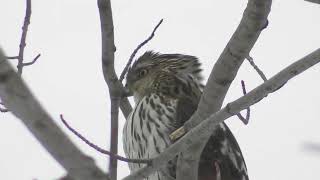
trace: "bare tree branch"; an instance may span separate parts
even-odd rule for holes
[[[118,112],[120,100],[120,97],[124,97],[119,93],[120,92],[122,87],[118,87],[118,93],[116,94],[110,90],[110,86],[115,86],[115,84],[109,82],[108,87],[109,85],[111,104],[111,135],[110,146],[110,150],[112,154],[117,154],[118,150]],[[160,21],[154,29],[150,36],[144,41],[140,44],[138,46],[131,55],[128,62],[126,66],[122,72],[118,84],[122,85],[121,83],[134,57],[140,48],[148,42],[153,38],[155,32],[162,22],[162,18]],[[110,157],[109,170],[111,180],[116,180],[117,178],[117,158],[116,158],[112,156]],[[112,16],[111,7],[110,8],[110,12],[109,19],[107,20],[111,21],[110,25],[112,25]],[[107,60],[111,61],[111,58]],[[108,52],[110,53],[108,54],[112,53],[114,52]],[[108,40],[111,41],[111,38]],[[114,71],[114,67],[112,66],[113,67],[113,71]],[[111,69],[109,68],[108,72]]]
[[[22,28],[22,33],[20,41],[19,50],[18,56],[8,57],[6,58],[9,59],[17,59],[18,61],[17,70],[18,68],[18,73],[21,77],[22,73],[22,71],[24,66],[28,66],[34,64],[40,56],[40,54],[37,55],[34,59],[34,60],[28,63],[24,63],[24,50],[26,46],[26,41],[28,30],[29,24],[30,26],[31,10],[31,0],[26,0],[26,11],[24,20]]]
[[[108,85],[110,93],[110,94],[115,93],[119,93],[123,92],[123,85],[118,80],[114,67],[114,53],[116,49],[114,43],[114,31],[113,24],[111,7],[110,0],[96,0],[98,1],[98,5],[100,17],[101,26],[102,44],[102,64],[103,72],[105,80]],[[122,97],[120,103],[120,107],[123,113],[126,118],[132,110],[132,108],[128,100],[129,99]]]
[[[14,70],[7,61],[2,51],[0,49],[0,96],[4,103],[16,117],[20,119],[34,136],[59,164],[65,168],[69,175],[78,180],[86,180],[90,179],[95,180],[105,180],[107,176],[96,166],[92,158],[89,157],[82,153],[70,140],[67,136],[57,125],[32,94],[29,89],[18,74]]]
[[[215,64],[212,70],[202,96],[200,102],[196,111],[183,127],[178,129],[178,131],[173,133],[184,134],[180,132],[187,132],[212,114],[218,111],[221,107],[226,94],[240,67],[244,60],[248,55],[258,38],[261,32],[268,24],[267,17],[270,11],[271,4],[272,0],[249,0],[240,23],[224,50]],[[203,149],[209,138],[208,136],[207,139],[203,139],[185,152],[183,154],[184,159],[179,158],[179,161],[185,161],[179,164],[184,164],[190,162],[188,166],[182,170],[178,169],[177,173],[181,173],[184,177],[185,180],[194,180],[198,173],[198,162],[194,162],[194,160],[198,160]]]
[[[250,117],[250,108],[249,106],[246,110],[246,117],[244,118],[241,114],[241,113],[240,111],[237,115],[240,120],[246,125],[248,124]],[[246,91],[245,84],[243,80],[241,80],[241,83],[244,96],[247,92]]]
[[[248,60],[250,64],[256,71],[263,80],[263,81],[267,81],[267,79],[265,75],[261,69],[260,71],[260,69],[254,62],[252,57],[251,56],[247,56],[246,59]]]
[[[136,49],[134,50],[129,59],[124,69],[121,74],[120,79],[120,81],[121,83],[125,76],[125,75],[127,72],[133,60],[133,59],[138,51],[140,49],[151,40],[154,36],[156,31],[163,21],[163,20],[162,18],[159,22],[154,28],[152,32],[148,38],[138,45]]]
[[[221,107],[226,94],[240,67],[244,60],[248,55],[253,46],[257,40],[261,32],[265,27],[267,23],[267,17],[270,11],[271,4],[271,0],[249,0],[246,10],[244,12],[243,17],[238,27],[214,66],[207,83],[202,97],[196,112],[185,125],[187,131],[191,129],[201,121],[207,117],[211,114],[219,110]]]
[[[119,80],[115,72],[114,65],[114,53],[116,49],[114,42],[114,29],[113,25],[112,12],[110,0],[97,0],[99,10],[101,26],[102,46],[102,67],[105,80],[108,86],[111,102],[111,129],[110,150],[112,154],[117,154],[118,142],[118,111],[119,103],[121,109],[123,113],[126,118],[132,110],[132,108],[127,98],[124,98],[122,95],[124,91],[123,86]],[[109,170],[111,180],[117,180],[117,159],[110,157]]]
[[[22,63],[22,66],[29,66],[34,64],[38,59],[41,55],[40,53],[30,62],[26,63]]]
[[[18,56],[14,56],[10,57],[12,56],[7,56],[6,59],[14,59],[12,60],[17,59],[18,59]]]
[[[22,33],[20,41],[19,50],[18,56],[6,57],[6,59],[17,59],[18,61],[17,70],[18,68],[18,73],[21,77],[23,67],[26,66],[34,64],[36,61],[40,56],[40,53],[32,62],[28,63],[23,63],[24,57],[24,50],[26,46],[26,40],[28,29],[29,23],[30,25],[31,11],[31,0],[26,0],[26,11],[24,20],[22,28]],[[0,108],[0,112],[9,112],[9,110],[4,108]],[[1,103],[2,105],[4,104],[2,103]]]
[[[269,94],[277,90],[282,86],[289,80],[311,67],[316,64],[320,62],[320,49],[317,50],[308,55],[292,64],[281,71],[274,76],[270,79],[257,87],[245,95],[238,99],[232,102],[227,104],[227,106],[215,113],[211,115],[203,121],[197,126],[191,130],[184,136],[156,157],[152,159],[152,162],[150,166],[146,166],[126,177],[125,180],[135,180],[142,179],[148,177],[152,173],[166,164],[170,160],[175,157],[178,153],[184,151],[188,149],[196,143],[210,136],[214,132],[217,125],[226,119],[236,114],[242,110],[247,108],[258,102],[264,98]]]
[[[119,110],[120,100],[120,96],[118,96],[110,95],[111,103],[111,127],[110,146],[110,152],[113,154],[117,154],[118,152],[118,120]],[[113,180],[117,180],[117,166],[118,168],[117,162],[117,158],[116,158],[112,156],[109,159],[109,171],[110,179]]]
[[[63,117],[63,115],[60,115],[60,118],[64,125],[74,134],[84,142],[91,147],[101,153],[104,154],[111,156],[116,159],[126,162],[133,163],[146,164],[150,163],[150,160],[142,159],[131,159],[120,156],[116,154],[112,154],[112,153],[98,146],[91,142],[78,132],[78,131],[71,127]]]
[[[26,38],[28,30],[28,27],[30,23],[31,11],[31,0],[26,0],[27,4],[26,5],[26,12],[24,22],[22,29],[23,30],[22,33],[19,47],[18,62],[17,69],[18,67],[18,73],[21,76],[23,68],[24,48],[25,50],[26,42]]]

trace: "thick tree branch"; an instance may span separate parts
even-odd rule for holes
[[[267,17],[270,11],[271,4],[272,0],[249,0],[240,23],[224,50],[215,64],[212,70],[202,96],[197,110],[190,119],[185,124],[182,128],[177,129],[183,132],[187,132],[212,114],[218,111],[221,107],[226,94],[240,67],[244,60],[249,54],[250,51],[257,40],[262,30],[267,26],[268,22]],[[183,153],[183,159],[179,157],[179,161],[185,161],[179,164],[184,164],[190,162],[188,168],[178,169],[177,173],[183,174],[185,180],[195,180],[198,173],[198,162],[194,162],[199,160],[200,155],[209,137],[199,142],[191,147],[188,151]],[[183,134],[178,132],[177,134]]]
[[[244,12],[243,17],[238,27],[214,66],[207,83],[202,97],[196,112],[186,124],[185,127],[187,131],[191,129],[201,121],[213,113],[218,111],[221,107],[226,94],[240,67],[244,60],[248,55],[258,38],[261,32],[265,27],[268,21],[267,17],[270,11],[271,5],[272,0],[249,0],[246,8]]]
[[[184,136],[158,156],[153,159],[151,165],[144,167],[123,179],[128,180],[136,180],[141,179],[146,177],[163,166],[171,159],[175,157],[178,153],[184,151],[188,149],[196,143],[210,136],[215,129],[216,125],[217,125],[226,119],[238,113],[242,110],[247,108],[258,102],[264,98],[269,94],[277,90],[282,86],[289,80],[294,77],[316,64],[320,62],[320,49],[317,50],[308,55],[292,64],[278,73],[270,79],[254,89],[235,101],[228,103],[226,107],[211,115],[203,121],[197,126],[191,130]]]
[[[0,96],[4,103],[16,117],[20,119],[34,136],[59,164],[64,167],[70,176],[78,180],[86,180],[90,179],[95,180],[105,180],[107,176],[96,166],[92,158],[89,157],[82,153],[70,140],[67,136],[57,125],[32,94],[29,89],[20,77],[14,70],[7,61],[2,51],[0,49]]]

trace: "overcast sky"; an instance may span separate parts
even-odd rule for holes
[[[31,23],[29,28],[25,56],[26,60],[31,60],[39,53],[43,54],[37,63],[24,69],[23,77],[46,109],[82,151],[95,158],[97,164],[103,169],[107,169],[107,157],[95,151],[76,138],[61,125],[59,114],[63,114],[70,124],[89,139],[102,147],[108,147],[110,118],[108,92],[101,70],[101,44],[99,15],[96,1],[72,0],[55,0],[51,1],[33,0]],[[253,107],[249,125],[245,126],[236,118],[231,118],[227,121],[239,142],[247,164],[250,178],[258,180],[281,180],[320,179],[320,151],[316,152],[309,146],[320,146],[320,120],[319,116],[320,98],[320,65],[316,65],[288,83],[278,91],[270,95]],[[116,71],[120,72],[135,47],[148,36],[160,19],[165,18],[154,39],[138,53],[141,54],[148,49],[166,53],[183,53],[198,56],[203,63],[205,78],[209,75],[211,69],[240,21],[247,1],[243,0],[233,1],[220,1],[204,0],[200,1],[182,0],[113,0],[112,4],[114,21],[116,52]],[[288,65],[318,48],[320,43],[320,6],[299,0],[274,0],[269,18],[269,26],[262,33],[250,54],[254,58],[257,65],[270,77]],[[0,114],[0,179],[9,180],[54,180],[66,173],[61,167],[42,147],[19,120],[10,114]],[[0,23],[0,44],[9,57],[17,55],[25,9],[25,0],[0,0]],[[237,99],[242,94],[240,79],[245,80],[248,91],[263,82],[248,62],[244,62],[227,95],[226,102]],[[129,172],[126,163],[119,162],[119,177],[125,177]],[[121,128],[119,132],[121,137],[124,119],[121,115],[120,122]],[[119,149],[123,156],[121,139]]]

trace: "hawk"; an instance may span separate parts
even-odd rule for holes
[[[199,60],[193,56],[178,54],[161,54],[148,51],[136,60],[128,72],[126,79],[126,87],[134,97],[135,107],[128,117],[123,130],[123,142],[125,154],[128,158],[141,159],[147,159],[155,157],[162,152],[173,143],[170,139],[169,135],[184,124],[191,116],[197,108],[203,89],[201,72]],[[217,179],[226,180],[248,180],[247,169],[239,146],[235,138],[225,123],[221,123],[213,133],[205,147],[201,155],[198,174],[199,180],[213,180]],[[147,178],[149,180],[165,180],[175,178],[175,174],[176,158],[167,163],[166,167],[154,173]],[[135,171],[143,166],[143,164],[129,163],[129,167],[131,171]]]

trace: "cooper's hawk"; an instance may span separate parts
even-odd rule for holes
[[[197,57],[179,54],[162,54],[151,52],[145,52],[132,66],[129,70],[127,76],[127,82],[126,86],[134,97],[136,105],[126,121],[123,131],[123,137],[125,154],[128,158],[143,159],[153,158],[162,152],[173,143],[169,137],[172,132],[183,125],[186,120],[191,116],[196,109],[204,86],[200,83],[202,79],[200,65]],[[217,177],[217,168],[222,180],[248,180],[247,169],[240,149],[233,135],[225,123],[221,123],[210,138],[201,155],[199,167],[199,180],[215,180]],[[175,171],[176,159],[169,162],[166,168],[160,170],[149,176],[147,180],[163,180],[175,178]],[[144,165],[129,163],[130,170],[135,171]]]

